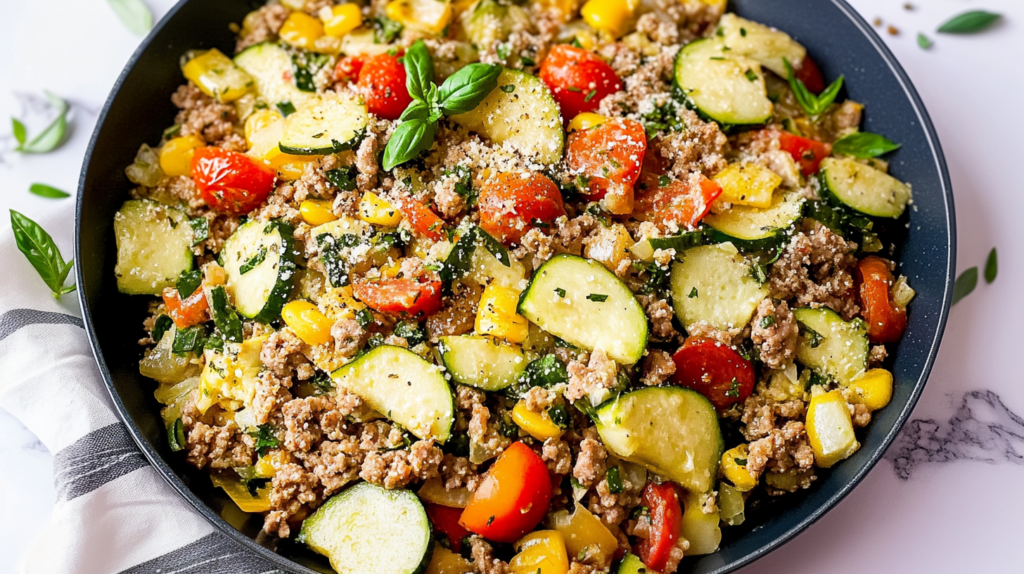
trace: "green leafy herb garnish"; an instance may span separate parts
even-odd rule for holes
[[[55,199],[70,197],[70,194],[62,190],[46,184],[36,183],[30,185],[29,191],[35,195],[46,198]]]
[[[613,466],[606,469],[606,479],[608,486],[609,493],[616,494],[623,492],[623,486],[620,474],[619,467]]]
[[[554,290],[558,297],[563,298],[567,295],[565,289],[561,288],[557,288]]]
[[[193,294],[200,286],[202,282],[202,272],[198,269],[194,269],[190,271],[183,271],[180,275],[176,282],[176,287],[178,291],[180,298],[184,299]]]
[[[934,45],[933,41],[929,39],[926,35],[922,33],[918,33],[917,38],[917,43],[919,47],[925,50],[930,49]]]
[[[215,324],[217,328],[224,336],[228,340],[234,342],[242,342],[243,338],[243,330],[241,321],[235,311],[228,303],[226,292],[224,286],[217,286],[210,291],[212,312]]]
[[[128,30],[134,34],[140,36],[145,36],[151,30],[153,22],[152,14],[146,4],[141,0],[108,0],[109,4],[115,13]]]
[[[174,324],[172,319],[167,315],[162,314],[156,318],[151,334],[151,338],[158,344],[166,332],[169,331]]]
[[[277,448],[281,444],[274,431],[274,427],[269,424],[261,424],[255,429],[248,430],[248,433],[255,441],[254,449],[258,456],[262,457],[269,449]]]
[[[515,85],[513,84],[508,84],[500,86],[501,91],[505,93],[510,94],[514,92],[515,90]]]
[[[328,393],[334,389],[333,381],[328,373],[320,371],[318,371],[316,375],[309,381],[316,389],[316,395],[323,395]]]
[[[848,155],[860,158],[873,158],[898,149],[902,145],[893,142],[881,135],[867,132],[857,132],[843,137],[835,142],[832,149],[833,153],[841,155]]]
[[[816,118],[825,112],[834,102],[843,84],[844,76],[839,77],[820,94],[816,96],[808,90],[802,80],[796,78],[793,69],[788,60],[784,59],[784,63],[787,71],[787,79],[790,87],[795,97],[807,115]]]
[[[755,72],[751,69],[747,69],[745,73],[746,78],[751,82],[753,82],[757,81],[759,77],[756,72]]]
[[[54,150],[63,142],[67,127],[67,120],[68,104],[62,99],[47,91],[45,94],[50,103],[57,111],[57,116],[47,127],[31,140],[27,140],[27,131],[24,125],[18,120],[12,117],[12,125],[15,138],[18,144],[14,151],[25,153],[46,153]]]
[[[1001,14],[989,12],[982,10],[973,10],[958,15],[950,19],[941,25],[938,29],[939,33],[967,34],[976,33],[985,30],[1002,18]]]
[[[361,327],[365,329],[373,322],[373,317],[369,310],[365,309],[360,309],[355,312],[355,318]]]
[[[597,93],[596,89],[591,89],[586,95],[584,98],[584,102],[589,102],[595,97]]]
[[[172,344],[172,351],[175,355],[184,356],[190,352],[197,352],[202,349],[205,338],[205,327],[202,325],[193,325],[195,326],[177,330],[175,334],[175,338]]]
[[[189,221],[193,231],[193,239],[192,244],[193,246],[198,245],[209,239],[209,220],[204,217],[198,217]]]
[[[179,416],[172,424],[167,427],[167,436],[170,449],[174,452],[178,452],[184,450],[186,447],[186,441],[184,433],[184,427],[182,419]]]
[[[379,16],[373,20],[374,36],[374,43],[379,44],[385,44],[393,42],[402,31],[404,26],[400,23],[385,16]]]
[[[10,210],[12,229],[18,249],[22,252],[50,290],[55,298],[75,290],[75,285],[65,286],[64,284],[73,266],[73,259],[65,261],[51,236],[39,225],[29,218],[14,210]]]
[[[984,270],[984,276],[986,283],[991,284],[995,279],[997,275],[998,269],[997,252],[995,247],[993,247],[987,258]]]
[[[763,317],[760,323],[761,328],[768,328],[776,324],[776,317],[773,315],[768,315]]]
[[[555,404],[547,410],[547,413],[552,422],[560,428],[568,428],[570,421],[569,414],[564,404]]]
[[[405,338],[410,348],[427,340],[428,335],[424,327],[419,323],[409,320],[403,320],[396,325],[394,331],[394,335]]]
[[[240,275],[244,275],[255,268],[259,265],[264,262],[267,254],[267,250],[266,246],[261,246],[258,252],[240,266],[239,271]]]
[[[952,305],[954,305],[969,294],[976,288],[978,280],[978,271],[977,267],[971,267],[960,274],[955,281],[952,298]]]
[[[530,362],[514,384],[508,388],[507,395],[518,398],[534,387],[550,388],[556,385],[568,382],[568,374],[566,365],[555,354],[550,354]]]
[[[294,105],[289,101],[284,102],[279,102],[276,106],[283,116],[287,117],[292,114],[295,113],[296,109]]]
[[[356,189],[356,167],[349,167],[347,168],[339,168],[326,171],[325,175],[330,182],[343,191],[352,191]]]
[[[688,295],[688,298],[696,298],[699,296],[698,291],[696,287],[693,287]]]
[[[810,348],[817,348],[822,343],[823,337],[818,333],[812,329],[804,325],[801,325],[800,330],[808,340]]]

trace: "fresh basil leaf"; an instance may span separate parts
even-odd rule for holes
[[[264,245],[258,252],[240,266],[238,274],[243,275],[252,270],[265,261],[267,249]]]
[[[517,381],[507,389],[506,394],[515,397],[520,397],[534,387],[550,388],[559,384],[568,383],[568,376],[566,364],[553,353],[528,363],[523,373],[519,375]]]
[[[960,274],[955,281],[953,292],[951,305],[954,305],[969,294],[976,288],[978,280],[978,271],[977,267],[971,267]]]
[[[473,110],[497,85],[498,78],[502,71],[503,67],[497,64],[486,64],[475,63],[466,66],[445,80],[438,90],[438,99],[441,110],[447,115],[463,113]]]
[[[933,41],[929,39],[926,35],[922,33],[918,33],[917,38],[917,43],[919,47],[925,50],[929,49],[934,45]]]
[[[352,167],[332,169],[325,172],[325,175],[329,181],[341,190],[346,191],[354,191],[357,186],[357,170],[353,165]]]
[[[336,288],[345,286],[349,284],[348,265],[340,252],[340,247],[337,240],[331,235],[327,233],[316,236],[316,242],[320,251],[319,258],[324,267],[329,282],[332,287]]]
[[[65,288],[64,284],[73,265],[73,259],[65,262],[58,248],[52,238],[44,229],[31,219],[14,210],[10,210],[12,230],[16,240],[17,247],[26,257],[56,298],[75,289],[75,284]]]
[[[844,76],[842,75],[817,96],[817,104],[815,116],[822,114],[833,104],[844,82]]]
[[[242,342],[243,338],[243,330],[241,321],[233,308],[228,304],[226,292],[224,286],[217,286],[210,291],[212,312],[215,325],[227,340],[234,342]]]
[[[195,246],[209,239],[209,220],[204,217],[198,217],[189,221],[193,231],[193,238],[192,245]]]
[[[108,2],[115,13],[129,31],[139,36],[144,36],[149,32],[152,27],[152,15],[149,9],[142,0],[108,0]]]
[[[202,272],[197,269],[193,269],[195,270],[182,272],[176,283],[177,290],[181,299],[184,299],[192,295],[202,285]]]
[[[993,247],[987,258],[984,271],[985,282],[991,284],[996,278],[998,271],[997,251],[995,247]]]
[[[279,102],[276,106],[283,116],[287,117],[295,112],[296,110],[295,106],[289,101],[284,102]]]
[[[56,199],[69,197],[70,194],[57,188],[45,184],[35,183],[30,186],[29,191],[38,196],[46,198]]]
[[[406,84],[409,95],[415,100],[427,102],[427,95],[434,78],[434,68],[431,56],[423,40],[418,40],[407,49],[402,59],[406,72]]]
[[[867,132],[858,132],[847,135],[834,142],[832,150],[834,154],[848,155],[860,158],[873,158],[898,149],[902,145],[893,142],[881,135]]]
[[[17,119],[12,117],[11,119],[12,125],[12,132],[19,147],[25,143],[27,136],[27,130],[24,124]]]
[[[315,78],[321,71],[325,67],[330,64],[330,57],[324,54],[319,54],[285,45],[290,53],[291,57],[293,74],[296,86],[299,90],[307,92],[315,92],[317,89]]]
[[[428,121],[430,114],[430,108],[429,104],[419,101],[413,101],[403,112],[398,121],[405,121],[417,119]]]
[[[989,12],[982,10],[973,10],[958,15],[948,20],[938,28],[938,32],[944,33],[963,34],[977,33],[990,27],[997,21],[1002,18],[1001,14]]]
[[[437,128],[436,123],[421,119],[412,119],[400,124],[388,142],[383,155],[383,169],[389,170],[416,157],[422,152],[430,148],[434,141]]]
[[[54,150],[63,142],[67,127],[67,119],[68,105],[64,100],[49,92],[44,92],[50,103],[57,111],[57,117],[46,128],[30,141],[18,147],[17,150],[26,153],[47,153]]]
[[[839,77],[820,94],[816,96],[808,90],[802,80],[796,78],[791,64],[784,57],[784,62],[787,72],[787,80],[796,99],[808,116],[816,117],[825,112],[834,101],[843,85],[844,76]]]
[[[205,338],[205,327],[201,324],[176,331],[174,340],[172,344],[172,351],[175,355],[184,356],[190,352],[197,352],[202,349]]]
[[[174,324],[172,319],[168,315],[162,314],[155,319],[154,326],[151,332],[151,337],[155,342],[159,343],[163,337],[171,328]]]

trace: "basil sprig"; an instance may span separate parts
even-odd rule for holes
[[[46,184],[38,183],[33,183],[28,190],[35,195],[46,198],[57,199],[69,197],[68,193],[55,187]]]
[[[475,63],[466,66],[448,78],[438,87],[434,82],[434,69],[431,57],[423,41],[419,40],[410,47],[402,58],[406,73],[406,87],[413,100],[400,117],[401,122],[388,142],[383,155],[383,169],[389,170],[416,157],[432,146],[437,132],[437,122],[442,116],[468,112],[475,108],[497,85],[497,80],[503,66]]]
[[[38,224],[29,218],[14,210],[10,210],[11,223],[17,246],[37,272],[56,298],[75,290],[75,285],[68,286],[64,285],[68,275],[73,266],[73,259],[65,262],[58,248],[50,235]]]
[[[109,4],[118,17],[128,30],[134,34],[140,36],[144,36],[151,30],[153,21],[152,14],[146,4],[141,0],[108,0]]]
[[[857,132],[845,136],[834,142],[832,150],[834,154],[848,155],[864,159],[873,158],[898,149],[901,144],[895,143],[881,135],[867,132]]]
[[[835,100],[844,82],[844,76],[840,76],[819,95],[815,95],[807,89],[803,81],[795,77],[794,69],[785,57],[784,62],[787,72],[787,79],[790,87],[795,97],[807,115],[816,118],[826,111]]]
[[[983,10],[973,10],[958,15],[947,21],[938,28],[939,33],[968,34],[983,31],[992,25],[1001,18],[1001,14],[988,12]]]
[[[67,130],[67,122],[68,104],[61,98],[47,91],[45,94],[51,105],[57,112],[56,118],[42,131],[32,139],[28,140],[27,130],[24,124],[16,118],[12,118],[12,129],[17,145],[14,151],[25,153],[47,153],[57,148],[64,141],[64,137]]]

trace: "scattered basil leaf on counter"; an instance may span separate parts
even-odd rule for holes
[[[857,132],[845,136],[834,142],[832,150],[834,154],[847,155],[863,159],[873,158],[898,149],[901,145],[894,142],[881,135],[867,132]]]
[[[922,33],[918,33],[917,38],[917,43],[919,47],[925,50],[929,49],[935,44],[927,36]]]
[[[818,95],[816,96],[808,90],[802,80],[796,78],[791,64],[784,57],[784,62],[787,72],[787,79],[790,87],[795,97],[808,116],[815,117],[819,116],[831,106],[843,85],[844,79],[842,75]]]
[[[952,305],[954,305],[969,294],[976,288],[978,280],[978,271],[977,267],[971,267],[960,274],[957,278],[954,285],[952,300]]]
[[[146,4],[141,0],[108,0],[108,2],[115,13],[129,31],[139,36],[144,36],[149,32],[152,27],[153,21],[152,14]]]
[[[17,119],[12,117],[11,119],[12,125],[12,132],[19,147],[25,143],[27,136],[27,130],[24,124]]]
[[[30,186],[29,191],[34,194],[41,197],[53,199],[65,198],[71,196],[68,193],[55,187],[39,183],[35,183]]]
[[[997,251],[995,247],[993,247],[987,258],[984,270],[984,276],[986,283],[991,284],[996,278],[998,271]]]
[[[1001,14],[989,12],[982,10],[973,10],[955,16],[947,21],[938,28],[938,32],[944,33],[961,34],[968,34],[980,32],[988,28],[997,21],[1002,18]]]
[[[18,249],[22,252],[50,290],[55,298],[75,290],[75,285],[68,286],[64,285],[68,275],[73,266],[73,259],[65,262],[58,248],[50,235],[39,225],[29,218],[14,210],[10,210],[12,230],[15,237]]]
[[[67,120],[68,104],[61,98],[47,91],[45,94],[51,104],[57,111],[57,117],[41,132],[31,140],[27,140],[27,132],[24,125],[19,121],[12,118],[12,123],[16,122],[15,128],[16,132],[19,124],[22,132],[22,138],[18,140],[19,144],[14,150],[24,153],[47,153],[54,150],[63,142],[67,127]]]

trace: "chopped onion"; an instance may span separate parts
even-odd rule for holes
[[[126,168],[125,173],[129,180],[138,185],[149,187],[156,187],[164,175],[160,167],[158,154],[149,146],[144,143],[140,148],[136,156],[134,163]]]
[[[891,295],[895,304],[899,307],[906,307],[914,297],[916,294],[915,290],[910,287],[905,275],[900,275],[894,284],[891,290]]]

